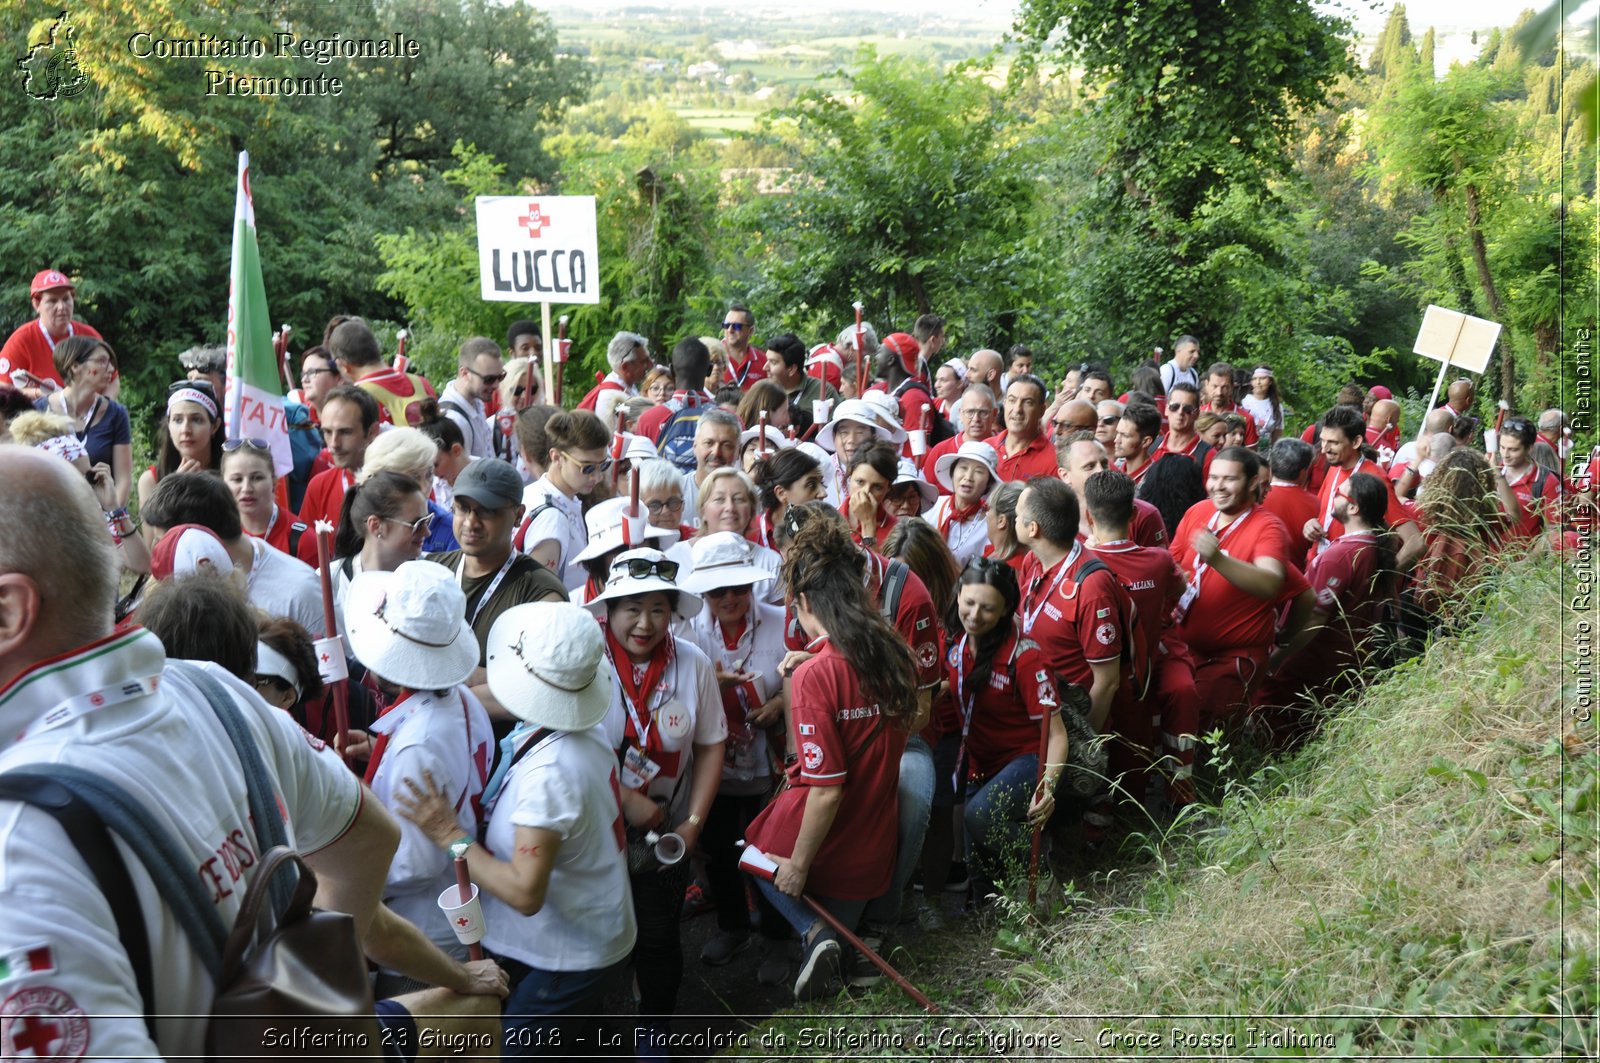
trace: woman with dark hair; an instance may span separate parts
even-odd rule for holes
[[[213,662],[247,684],[253,680],[256,658],[256,613],[233,576],[201,570],[183,577],[157,581],[146,594],[134,615],[134,622],[158,636],[169,658]]]
[[[782,430],[790,426],[788,397],[783,389],[772,381],[763,379],[752,383],[738,404],[737,415],[745,428],[758,428],[760,421],[762,411],[768,414],[767,422],[769,426]]]
[[[210,383],[202,380],[182,380],[169,385],[165,414],[157,429],[154,445],[158,460],[142,474],[138,483],[139,503],[144,506],[160,478],[175,472],[219,471],[224,437],[219,401]]]
[[[951,614],[952,638],[961,633],[947,655],[946,674],[952,696],[940,731],[960,737],[951,767],[958,801],[964,800],[968,868],[977,898],[988,895],[997,876],[1023,861],[1030,826],[1042,826],[1054,812],[1054,792],[1067,758],[1067,733],[1059,715],[1057,695],[1045,660],[1036,644],[1021,636],[1014,618],[1022,597],[1012,568],[1002,563],[979,557],[962,572]],[[1040,733],[1047,712],[1049,733],[1043,778],[1038,780]],[[942,888],[944,870],[936,866],[924,889]]]
[[[809,1000],[836,986],[841,953],[835,933],[799,899],[807,893],[849,927],[859,920],[869,901],[884,894],[893,879],[899,761],[906,739],[905,724],[918,715],[916,660],[909,646],[873,603],[862,584],[861,553],[842,526],[830,520],[808,520],[793,538],[783,572],[812,655],[792,671],[792,742],[798,756],[788,771],[789,785],[745,830],[746,840],[774,861],[773,879],[758,878],[758,886],[803,937],[804,955],[794,989],[797,1000]]]
[[[847,493],[839,507],[850,526],[852,540],[874,551],[880,551],[880,543],[893,527],[896,519],[884,505],[889,490],[898,475],[899,450],[894,445],[878,442],[858,451],[847,468]]]
[[[56,370],[66,385],[38,401],[38,409],[67,416],[72,422],[75,435],[84,445],[91,465],[106,464],[113,474],[117,507],[125,506],[133,485],[131,473],[131,434],[127,408],[103,395],[117,374],[116,352],[102,339],[75,334],[57,343],[53,354]]]
[[[758,489],[762,512],[752,526],[751,537],[762,546],[774,547],[774,529],[781,521],[789,506],[826,498],[820,462],[800,448],[787,448],[776,452],[756,464],[750,473]]]
[[[1119,399],[1125,406],[1129,404],[1135,394],[1142,394],[1147,397],[1147,401],[1159,408],[1164,402],[1164,390],[1160,371],[1157,367],[1147,364],[1134,370],[1130,376],[1128,392],[1122,395]]]
[[[1009,481],[999,485],[989,496],[986,522],[989,542],[981,556],[1006,563],[1018,576],[1031,553],[1020,544],[1015,531],[1017,502],[1025,486],[1022,481]]]
[[[21,391],[8,384],[0,383],[0,443],[10,441],[9,422],[21,414],[35,411],[35,405]]]
[[[266,702],[287,711],[308,734],[335,745],[334,717],[331,705],[331,690],[320,679],[312,638],[303,626],[290,618],[260,616],[258,622],[254,687]],[[377,706],[369,689],[355,676],[342,681],[346,686],[349,729],[340,750],[356,770],[362,771],[372,748],[367,728],[377,716]]]
[[[362,571],[393,571],[403,563],[420,558],[422,545],[428,534],[432,516],[419,486],[411,477],[392,471],[377,472],[346,491],[332,550],[334,560],[330,567],[336,606],[341,612],[340,628],[343,634],[342,607],[351,580]]]
[[[1192,506],[1206,497],[1205,486],[1200,467],[1193,459],[1180,454],[1164,453],[1162,457],[1151,465],[1139,482],[1138,497],[1156,507],[1166,527],[1169,540],[1175,533],[1183,517]]]

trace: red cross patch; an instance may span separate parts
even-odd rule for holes
[[[81,1059],[89,1043],[89,1018],[68,993],[48,986],[36,986],[19,990],[0,1004],[0,1056],[6,1059],[26,1059],[71,1061]]]
[[[816,771],[824,762],[824,753],[820,746],[811,742],[802,743],[802,761],[807,771]]]
[[[519,225],[525,227],[530,237],[536,239],[540,237],[543,228],[550,224],[550,218],[543,215],[538,204],[534,202],[528,204],[528,211],[526,215],[518,217],[517,221]]]

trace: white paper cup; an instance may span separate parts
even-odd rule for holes
[[[686,853],[686,846],[682,838],[674,832],[658,835],[654,832],[646,834],[646,840],[654,846],[653,852],[657,860],[664,866],[671,866],[681,861]]]
[[[920,457],[925,456],[928,450],[927,435],[925,429],[912,429],[908,431],[909,442],[913,456]]]
[[[631,515],[624,512],[623,519],[625,542],[629,543],[634,547],[641,547],[646,545],[647,518],[642,513],[637,516]],[[641,503],[640,508],[642,512],[645,506]]]
[[[1497,453],[1498,447],[1498,433],[1494,428],[1484,430],[1483,434],[1485,445],[1486,453],[1492,455]]]
[[[317,660],[319,674],[324,683],[341,682],[348,678],[347,660],[342,640],[336,633],[326,638],[314,640],[314,650]]]
[[[471,885],[471,897],[463,904],[458,885],[451,885],[440,893],[437,903],[447,919],[461,944],[470,945],[480,942],[485,932],[478,887],[475,883]]]
[[[832,399],[816,399],[813,406],[813,421],[819,425],[826,424],[830,419],[833,403]]]

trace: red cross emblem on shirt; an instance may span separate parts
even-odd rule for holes
[[[58,1023],[51,1022],[34,1015],[23,1015],[19,1021],[20,1029],[13,1032],[11,1040],[15,1049],[28,1053],[37,1058],[50,1058],[49,1048],[59,1039],[60,1028]]]
[[[541,212],[538,203],[529,203],[527,214],[518,218],[518,224],[524,226],[527,230],[530,238],[538,238],[541,234],[542,229],[550,224],[550,219]]]

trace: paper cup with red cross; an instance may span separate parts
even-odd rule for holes
[[[438,898],[439,907],[449,921],[460,943],[466,945],[476,944],[482,940],[485,930],[480,901],[478,885],[474,883],[468,900],[464,902],[460,900],[460,887],[452,885],[442,891]]]

